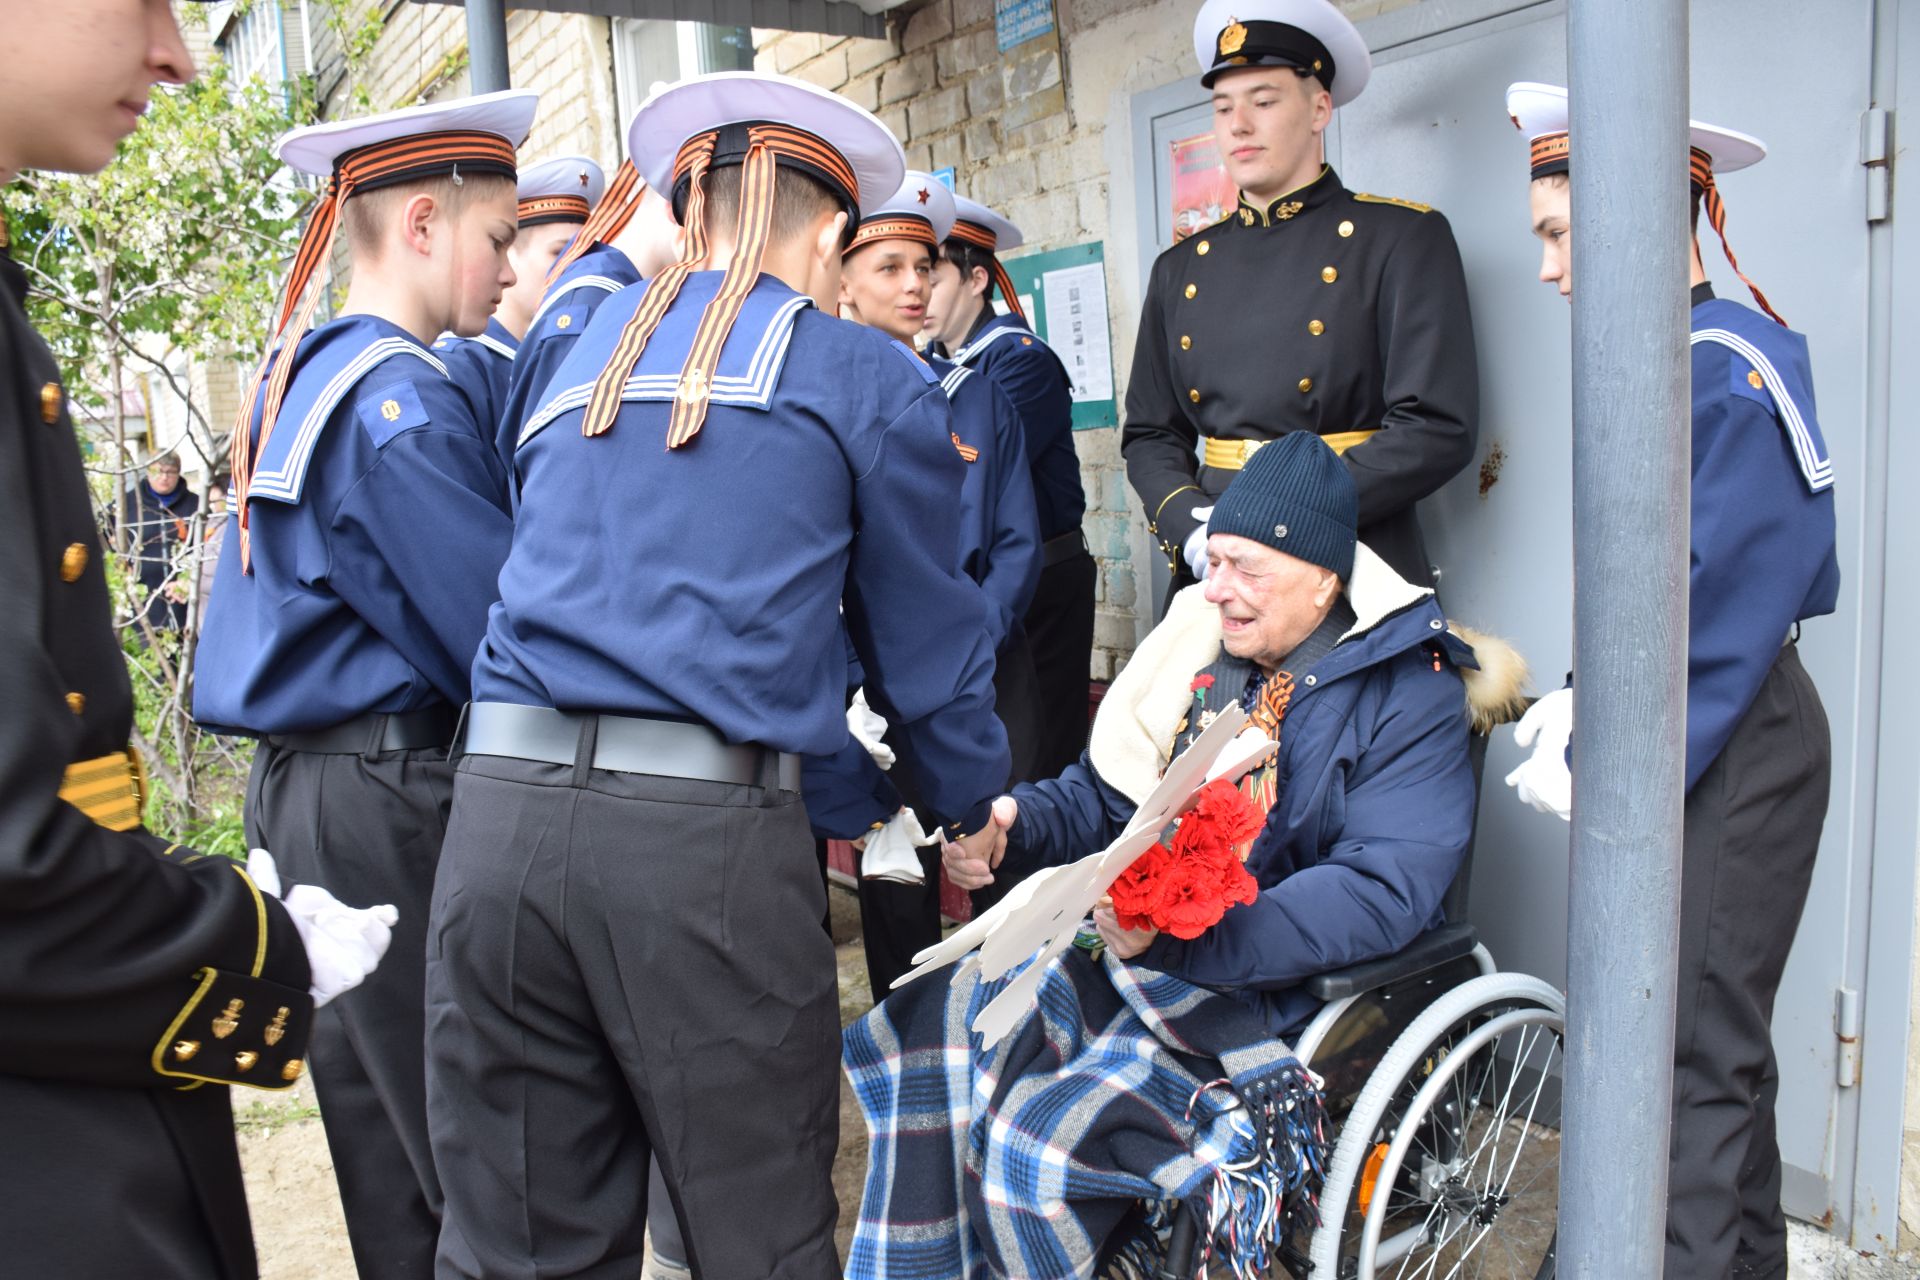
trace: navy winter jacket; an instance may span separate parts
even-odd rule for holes
[[[1314,974],[1394,953],[1442,922],[1440,904],[1469,845],[1476,801],[1468,752],[1468,720],[1459,665],[1473,665],[1472,650],[1450,633],[1429,591],[1379,617],[1357,589],[1350,599],[1362,622],[1307,673],[1298,673],[1290,709],[1282,725],[1275,805],[1246,862],[1262,891],[1255,904],[1232,907],[1218,924],[1193,942],[1160,935],[1137,962],[1211,988],[1233,992],[1262,1012],[1277,1035],[1290,1034],[1318,1008],[1299,985]],[[999,875],[1017,877],[1100,850],[1118,836],[1137,805],[1095,770],[1101,727],[1096,723],[1094,746],[1058,778],[1015,788],[1019,809]],[[1188,689],[1195,669],[1152,673],[1162,700]],[[1400,593],[1411,591],[1374,559]]]

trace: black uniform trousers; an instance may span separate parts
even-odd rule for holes
[[[1787,1233],[1779,1201],[1781,1172],[1775,1122],[1778,1076],[1770,1030],[1774,1000],[1808,892],[1828,800],[1831,740],[1822,703],[1792,644],[1785,646],[1726,747],[1690,791],[1685,806],[1673,1123],[1665,1270],[1667,1280],[1787,1276]]]
[[[391,903],[399,913],[389,949],[368,981],[317,1011],[308,1057],[328,1139],[356,1266],[361,1280],[431,1276],[441,1202],[427,1135],[424,1062],[426,937],[433,882],[452,797],[452,770],[445,747],[358,754],[323,754],[277,748],[268,739],[257,746],[247,805],[247,839],[272,853],[286,883],[316,883],[352,907]]]
[[[918,885],[861,877],[858,881],[863,946],[872,996],[877,1001],[884,998],[893,980],[913,968],[913,955],[940,941],[940,846],[937,842],[919,850],[924,880]],[[1006,731],[1012,763],[1008,785],[1034,777],[1033,763],[1048,725],[1043,718],[1045,703],[1029,644],[1017,632],[995,657],[995,710]],[[890,730],[885,739],[901,758],[889,774],[905,805],[916,810],[924,825],[928,820],[912,764],[898,735]],[[1005,892],[996,884],[971,894],[976,911],[987,908]]]
[[[1036,745],[1030,766],[1023,773],[1016,764],[1014,782],[1054,778],[1078,759],[1088,740],[1090,671],[1097,565],[1082,543],[1078,550],[1043,568],[1035,594],[1023,620],[1038,686]]]
[[[689,1265],[701,1280],[813,1280],[839,1276],[831,1168],[838,1137],[838,1002],[833,945],[818,926],[825,898],[799,793],[471,755],[461,760],[435,897],[428,963],[430,1124],[447,1201],[437,1266],[440,1277],[634,1280],[641,1265],[650,1155],[656,1157],[682,1226]]]

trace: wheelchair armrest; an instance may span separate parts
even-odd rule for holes
[[[1450,922],[1423,934],[1403,950],[1392,955],[1314,976],[1304,984],[1306,991],[1319,1001],[1330,1002],[1365,993],[1426,971],[1471,953],[1478,944],[1477,934],[1471,924]]]

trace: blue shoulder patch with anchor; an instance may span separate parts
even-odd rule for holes
[[[404,431],[429,424],[430,420],[412,381],[394,384],[364,397],[357,406],[361,422],[376,448],[382,447]]]
[[[903,353],[909,362],[928,384],[937,383],[939,379],[931,365],[908,345],[898,339],[892,339],[890,345]]]

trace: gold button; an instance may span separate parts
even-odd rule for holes
[[[1182,350],[1189,350],[1192,345],[1191,337],[1187,335],[1182,335],[1180,339],[1180,346]]]
[[[1298,386],[1298,390],[1302,393],[1307,393],[1311,391],[1313,386],[1313,382],[1311,377],[1299,379]]]
[[[289,1081],[297,1081],[304,1072],[304,1062],[300,1059],[292,1059],[282,1066],[281,1074],[283,1079]]]
[[[86,545],[74,541],[63,552],[60,565],[60,576],[65,583],[73,583],[82,575],[88,563],[89,555]]]
[[[1203,240],[1197,243],[1196,252],[1199,256],[1204,256],[1210,252],[1210,242]]]
[[[556,319],[555,324],[556,328],[563,330],[569,328],[571,324],[571,314],[563,314]]]
[[[174,1044],[173,1051],[177,1059],[184,1061],[189,1060],[195,1056],[200,1048],[200,1042],[192,1040],[182,1040]]]
[[[1338,277],[1338,273],[1335,267],[1328,265],[1322,269],[1321,276],[1323,282],[1332,283],[1336,281]]]
[[[1193,299],[1197,293],[1197,286],[1190,283],[1185,287],[1184,294],[1187,299]]]
[[[44,423],[51,424],[57,422],[63,399],[63,392],[58,382],[48,382],[43,385],[41,393],[41,406]]]
[[[86,698],[81,692],[68,692],[65,696],[65,701],[70,711],[77,716],[84,713]]]
[[[253,1051],[240,1051],[234,1056],[237,1070],[243,1073],[251,1070],[258,1060],[258,1054]]]
[[[1189,397],[1190,401],[1197,404],[1201,399],[1201,392],[1196,388],[1189,390]]]
[[[1352,236],[1354,232],[1354,224],[1349,220],[1343,220],[1338,227],[1338,234],[1343,238]]]
[[[1763,387],[1763,377],[1756,371],[1749,371],[1747,378],[1750,385],[1757,389]]]
[[[1308,329],[1309,333],[1314,336],[1320,336],[1324,331],[1325,326],[1320,320],[1316,319],[1309,322]]]

